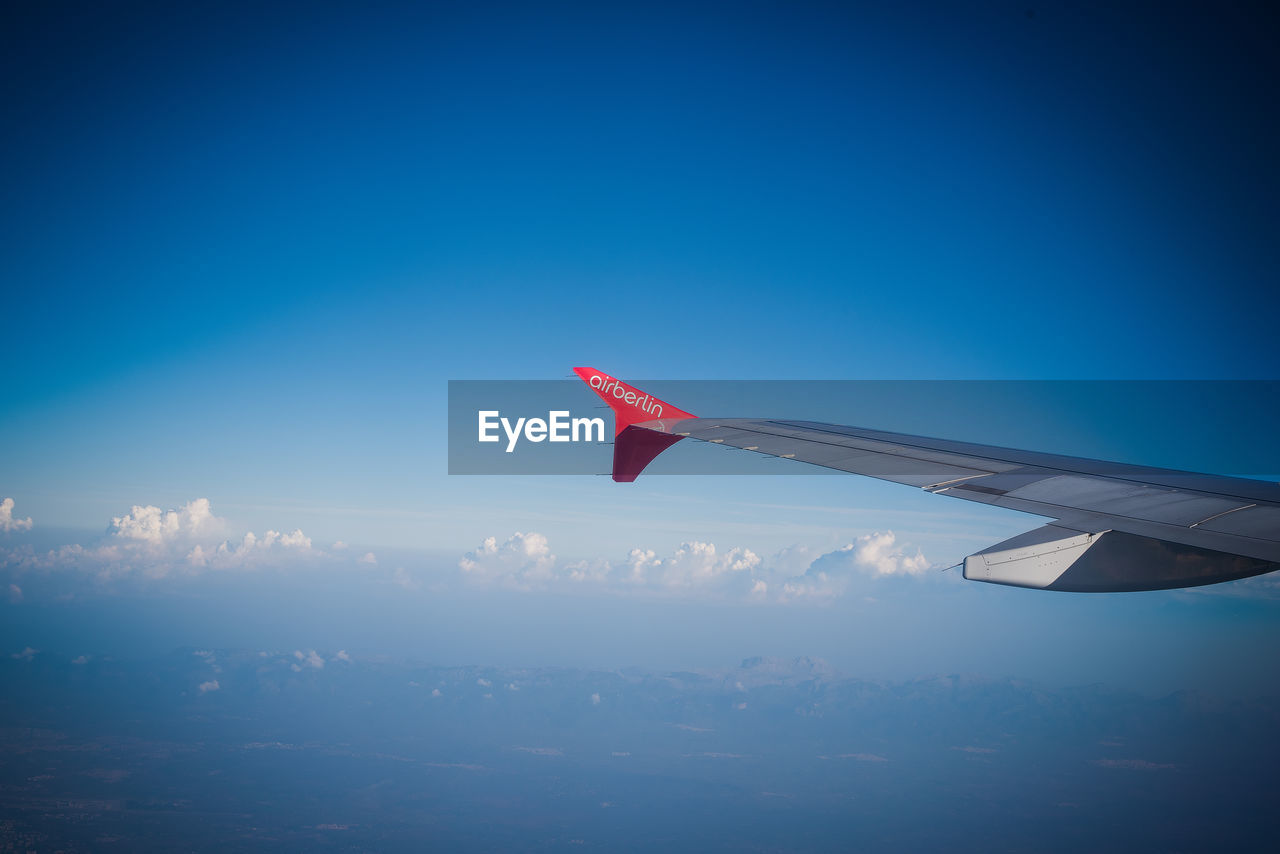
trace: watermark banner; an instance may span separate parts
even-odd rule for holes
[[[646,394],[632,403],[648,417],[664,418],[663,405],[707,418],[756,418],[816,422],[1179,470],[1270,479],[1280,478],[1280,444],[1275,440],[1280,417],[1280,381],[780,381],[637,380],[628,384]],[[577,380],[453,380],[448,387],[448,471],[456,475],[608,475],[612,468],[615,414],[585,382]],[[679,441],[645,469],[645,474],[832,474],[832,470],[704,442]]]

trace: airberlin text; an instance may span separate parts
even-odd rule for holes
[[[643,412],[653,415],[655,419],[662,417],[663,405],[646,393],[631,390],[616,380],[597,374],[592,374],[588,380],[589,385],[603,397],[612,397],[629,405],[637,407]]]

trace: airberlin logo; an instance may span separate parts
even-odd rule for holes
[[[507,445],[504,452],[511,454],[521,437],[532,443],[548,441],[555,443],[572,442],[603,442],[605,438],[605,421],[601,418],[573,418],[568,410],[549,410],[547,418],[518,418],[514,421],[501,415],[500,410],[479,410],[478,415],[478,441],[482,443],[496,443],[502,440],[500,433],[505,434]]]
[[[643,412],[652,415],[656,419],[662,416],[663,404],[646,393],[640,393],[626,388],[616,380],[605,377],[598,374],[592,374],[588,380],[589,385],[602,396],[606,398],[610,396],[629,405],[634,406]]]

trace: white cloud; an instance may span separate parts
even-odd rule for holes
[[[628,558],[626,576],[629,581],[669,588],[692,588],[720,582],[735,576],[749,580],[762,563],[758,555],[746,548],[733,548],[721,555],[714,544],[698,541],[683,542],[670,557],[658,557],[653,550],[632,549]]]
[[[590,702],[594,705],[599,705],[601,702],[601,698],[599,693],[592,693],[590,696]]]
[[[368,552],[358,559],[358,563],[368,565],[376,565],[378,561],[374,553],[372,552]]]
[[[863,535],[844,547],[821,556],[810,566],[810,573],[815,569],[827,572],[850,568],[868,572],[877,575],[916,574],[926,571],[930,564],[919,550],[912,556],[896,545],[896,537],[892,531],[886,531]]]
[[[546,537],[540,533],[531,532],[527,534],[517,532],[499,546],[495,537],[489,537],[475,550],[466,554],[459,562],[459,566],[469,578],[487,581],[497,581],[515,586],[526,587],[544,584],[553,579],[556,558],[550,551]]]
[[[209,533],[222,526],[222,520],[213,515],[209,499],[197,498],[177,509],[165,511],[154,505],[134,505],[130,513],[112,519],[108,531],[112,536],[158,544],[174,541],[179,538],[192,538]]]
[[[90,659],[89,655],[81,655],[71,660],[72,665],[82,665],[87,664]]]
[[[21,652],[11,654],[11,659],[19,660],[30,661],[39,651],[29,646],[26,646]]]
[[[491,681],[484,678],[478,678],[476,682],[477,685],[483,687],[489,687],[493,684]]]
[[[803,574],[789,578],[782,587],[782,597],[787,598],[811,597],[828,598],[838,596],[845,592],[853,576],[858,575],[877,577],[919,575],[930,568],[929,562],[918,548],[913,555],[897,544],[896,537],[891,530],[859,536],[851,543],[815,558]]]
[[[217,679],[201,683],[198,687],[199,694],[203,694],[220,690],[220,685]]]
[[[339,650],[335,655],[333,659],[334,661],[351,662],[351,658],[345,650]]]
[[[251,531],[246,533],[237,544],[228,540],[208,548],[198,543],[186,556],[187,563],[194,568],[227,569],[256,567],[274,562],[285,556],[313,555],[312,540],[298,528],[288,534],[269,529],[261,538]]]
[[[304,652],[300,650],[295,650],[294,657],[300,664],[294,665],[295,670],[299,670],[303,667],[308,667],[314,669],[321,669],[325,666],[325,661],[314,649]]]
[[[11,602],[16,603],[22,602],[24,598],[22,588],[15,583],[10,583],[8,588],[9,598]]]
[[[878,575],[903,574],[919,574],[929,569],[929,562],[918,548],[913,556],[895,546],[896,538],[892,531],[882,533],[878,532],[857,538],[855,552],[855,561],[858,566],[873,568]]]
[[[433,688],[431,694],[432,698],[438,698],[442,696],[442,692],[437,688]]]
[[[14,517],[12,512],[16,502],[10,497],[5,497],[0,503],[0,531],[7,532],[29,530],[33,527],[33,522],[30,516],[24,519]]]
[[[299,529],[295,529],[292,533],[282,534],[269,529],[259,545],[263,548],[270,548],[278,542],[284,548],[312,549],[312,540]]]
[[[331,549],[335,551],[340,551],[344,550],[348,548],[348,544],[341,540],[337,540],[332,544]]]

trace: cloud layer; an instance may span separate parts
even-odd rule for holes
[[[560,561],[552,551],[545,535],[517,532],[500,544],[495,536],[487,538],[478,548],[465,554],[458,564],[466,581],[525,590],[585,587],[615,591],[647,591],[672,595],[702,593],[763,601],[831,598],[843,594],[855,580],[892,576],[916,576],[928,569],[931,564],[917,548],[913,551],[899,544],[892,531],[865,534],[836,550],[816,555],[801,546],[788,549],[767,560],[744,546],[721,550],[715,544],[695,540],[682,543],[673,551],[663,555],[652,549],[632,548],[624,560],[596,560]]]
[[[235,541],[222,538],[227,522],[215,515],[207,498],[198,498],[176,508],[166,510],[153,505],[136,505],[126,514],[112,518],[102,539],[89,545],[71,544],[45,552],[37,552],[28,547],[0,552],[0,566],[18,570],[72,570],[90,573],[103,580],[133,574],[156,578],[179,574],[191,575],[211,570],[247,569],[306,558],[322,558],[326,553],[313,548],[311,539],[299,529],[286,533],[268,529],[261,537],[250,530]],[[30,527],[30,520],[11,520],[12,500],[5,499],[6,515],[1,517],[17,528]]]
[[[384,569],[373,554],[348,549],[340,540],[331,548],[317,547],[302,530],[253,532],[227,537],[228,521],[216,515],[208,499],[198,498],[168,510],[154,505],[134,505],[127,513],[112,517],[102,538],[88,544],[72,544],[39,553],[28,543],[0,550],[0,570],[5,570],[9,602],[17,606],[31,595],[24,574],[40,573],[49,578],[73,579],[75,572],[101,583],[138,579],[138,583],[219,572],[328,566],[383,585],[400,596],[429,595],[460,585],[532,591],[578,591],[680,597],[704,597],[751,602],[827,601],[876,583],[877,578],[918,576],[931,566],[921,551],[904,546],[891,531],[864,534],[836,549],[822,553],[797,544],[767,558],[744,546],[723,547],[693,538],[667,551],[637,546],[614,558],[563,560],[555,554],[545,534],[519,531],[504,539],[491,535],[459,560],[454,571],[407,561],[390,562]],[[5,499],[0,520],[10,530],[28,528],[31,520],[13,520],[13,500]],[[323,667],[323,660],[304,652],[294,663],[299,669]]]

